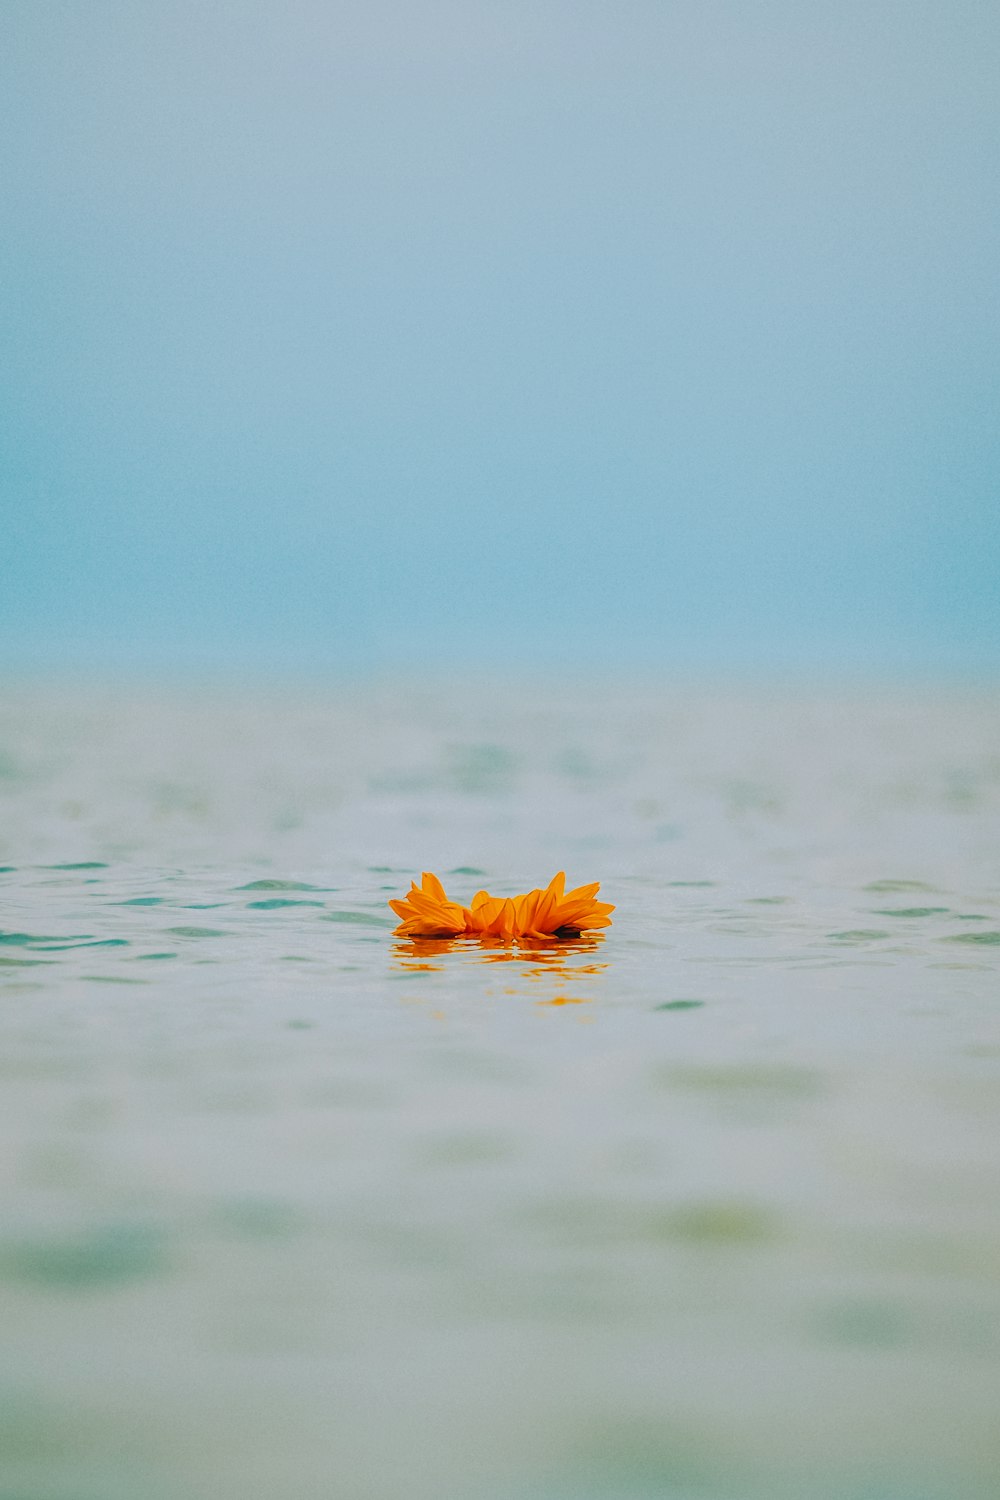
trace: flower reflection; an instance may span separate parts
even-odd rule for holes
[[[569,966],[567,961],[582,954],[598,952],[605,935],[597,933],[573,938],[553,938],[545,940],[522,940],[518,949],[503,946],[501,938],[492,943],[464,935],[448,937],[407,937],[395,942],[393,950],[402,968],[440,970],[444,965],[427,961],[450,954],[463,954],[473,962],[529,964],[524,973],[539,976],[555,972],[596,973],[608,968],[606,963]]]
[[[594,984],[609,966],[607,962],[593,961],[605,938],[600,933],[570,938],[551,938],[544,940],[522,940],[518,948],[503,946],[501,938],[491,945],[470,936],[402,938],[393,945],[394,967],[404,972],[443,972],[450,962],[509,966],[497,976],[514,982],[503,991],[508,994],[527,993],[536,986],[556,993],[536,1000],[536,1004],[548,1006],[569,1006],[587,1003],[593,996],[579,992]]]

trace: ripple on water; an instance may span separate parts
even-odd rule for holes
[[[219,937],[227,935],[224,930],[195,926],[177,926],[168,928],[166,932],[178,936],[192,938],[206,938]]]
[[[78,862],[61,863],[44,866],[41,868],[64,871],[72,871],[98,869],[105,869],[110,867],[106,863],[97,861],[82,861]]]
[[[89,974],[79,975],[80,981],[106,984],[129,985],[144,985],[150,983],[149,980],[136,977]]]
[[[726,1248],[757,1246],[777,1239],[782,1233],[777,1215],[765,1204],[746,1198],[699,1198],[676,1202],[645,1204],[625,1201],[615,1197],[567,1195],[527,1204],[520,1214],[526,1225],[559,1240],[578,1245],[656,1245],[668,1244]]]
[[[11,1241],[0,1248],[0,1260],[14,1277],[54,1289],[77,1290],[109,1288],[164,1272],[168,1264],[166,1235],[159,1226],[127,1222],[107,1224],[80,1232]]]
[[[72,941],[42,944],[37,944],[37,951],[49,951],[62,952],[77,949],[87,949],[129,946],[129,940],[118,938],[112,939],[99,939],[80,941]]]
[[[703,1246],[733,1247],[759,1245],[776,1239],[780,1232],[777,1217],[766,1205],[749,1200],[718,1199],[690,1202],[665,1209],[653,1220],[660,1237]]]
[[[348,910],[335,910],[324,913],[321,919],[335,923],[360,925],[384,928],[391,928],[394,924],[394,919],[381,917],[372,913]]]
[[[37,944],[48,944],[90,939],[93,935],[83,934],[77,934],[68,936],[50,935],[42,935],[10,931],[0,933],[0,945],[27,946]]]
[[[908,1341],[910,1333],[906,1313],[900,1305],[884,1298],[868,1297],[838,1298],[819,1308],[809,1322],[812,1336],[824,1342],[860,1348],[894,1348]]]
[[[753,1124],[781,1118],[789,1109],[797,1110],[823,1099],[829,1091],[828,1079],[816,1070],[778,1062],[748,1062],[748,1064],[662,1064],[652,1069],[649,1081],[654,1088],[667,1094],[698,1095],[725,1115]]]
[[[895,879],[881,879],[870,883],[863,887],[866,892],[880,894],[915,892],[932,892],[934,887],[924,882],[917,880]]]
[[[290,880],[266,878],[250,882],[244,885],[234,888],[239,891],[288,891],[311,892],[322,891],[330,888],[313,885],[305,882]]]
[[[262,910],[274,910],[299,907],[323,908],[324,903],[319,901],[288,899],[284,898],[274,898],[257,901],[247,902],[247,909]]]
[[[950,908],[935,906],[929,907],[912,907],[885,909],[876,909],[874,914],[883,915],[895,918],[923,918],[931,916],[947,914]]]
[[[602,1407],[575,1413],[577,1428],[568,1438],[556,1471],[543,1487],[546,1500],[623,1500],[627,1497],[669,1500],[729,1493],[728,1476],[738,1470],[730,1433],[722,1430],[709,1431],[700,1425],[685,1426],[678,1417],[615,1410],[612,1402]]]
[[[829,940],[847,944],[857,944],[890,938],[891,934],[887,931],[875,929],[850,929],[839,932],[835,932],[827,934]]]
[[[212,1213],[217,1224],[223,1231],[251,1241],[287,1241],[303,1228],[303,1217],[294,1205],[283,1199],[266,1195],[246,1194],[224,1198],[215,1204]]]
[[[735,1063],[730,1065],[670,1064],[655,1068],[652,1079],[654,1085],[669,1090],[679,1089],[727,1098],[815,1099],[823,1096],[827,1090],[827,1081],[822,1073],[814,1069],[792,1064],[763,1063]]]
[[[36,952],[61,952],[77,949],[84,949],[129,946],[128,940],[119,938],[99,939],[89,935],[75,935],[63,937],[51,935],[41,935],[16,932],[0,933],[0,945],[26,947]]]

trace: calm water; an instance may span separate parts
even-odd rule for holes
[[[7,685],[0,709],[0,1158],[4,1184],[0,1247],[2,1500],[707,1500],[994,1500],[1000,1476],[1000,705],[988,692],[785,692],[558,685],[203,691]],[[600,879],[619,912],[606,938],[527,953],[399,944],[384,902],[429,867],[459,896],[524,889],[564,867],[572,883]]]

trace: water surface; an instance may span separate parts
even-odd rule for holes
[[[7,684],[0,709],[0,1108],[4,1208],[0,1233],[0,1493],[4,1500],[215,1500],[460,1497],[464,1500],[764,1500],[988,1500],[1000,1487],[1000,708],[987,691],[745,691],[647,685],[382,684],[254,692]],[[428,867],[458,896],[525,889],[564,867],[572,884],[598,879],[619,910],[606,936],[524,952],[395,940],[386,901]]]

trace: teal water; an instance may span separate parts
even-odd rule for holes
[[[34,685],[8,683],[0,705],[0,1330],[0,1495],[5,1500],[404,1500],[706,1500],[989,1500],[1000,1487],[1000,707],[986,690],[744,690],[651,684],[481,684],[218,690]],[[458,896],[525,889],[564,867],[573,883],[599,879],[619,910],[604,938],[525,952],[396,941],[385,901],[427,867]]]

